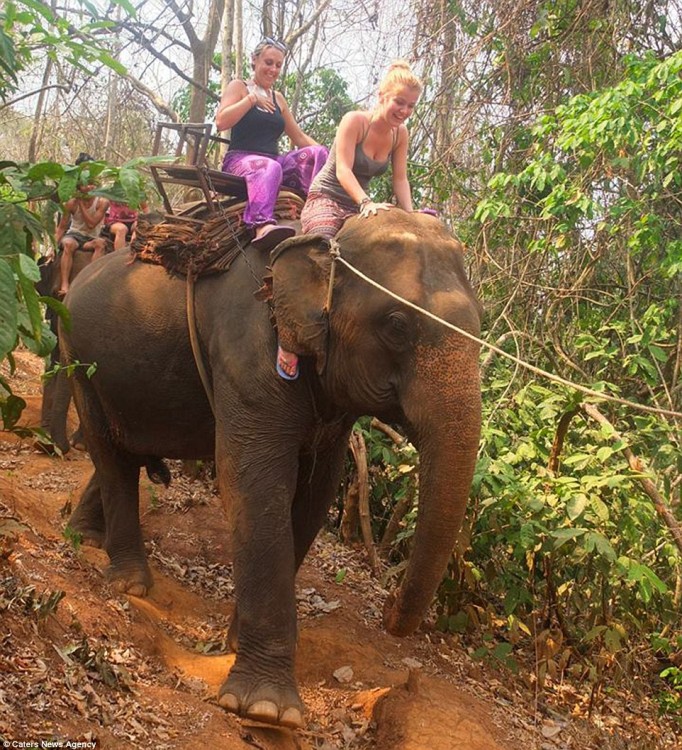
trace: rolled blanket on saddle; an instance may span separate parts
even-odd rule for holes
[[[253,231],[244,224],[243,216],[246,203],[240,202],[225,206],[219,204],[217,211],[204,203],[194,205],[181,215],[171,216],[156,214],[140,215],[135,238],[129,248],[135,260],[160,265],[173,274],[198,276],[226,271],[237,256],[252,241]],[[278,221],[298,221],[304,200],[291,192],[281,192],[275,208],[275,216]]]

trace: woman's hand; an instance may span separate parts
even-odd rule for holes
[[[364,202],[361,207],[359,212],[360,216],[366,218],[372,215],[377,215],[379,210],[388,210],[393,208],[393,204],[389,203],[379,203],[371,201],[367,202]]]
[[[255,96],[255,101],[254,106],[259,109],[266,112],[273,113],[275,110],[275,105],[271,96],[266,97],[262,96],[255,92],[252,92],[252,95]]]

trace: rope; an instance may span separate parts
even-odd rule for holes
[[[221,203],[218,191],[216,191],[210,176],[208,168],[205,165],[202,170],[207,183],[210,189],[214,193],[216,203],[219,211],[227,223],[228,227],[250,273],[258,288],[260,288],[262,281],[255,272],[243,247],[230,221],[227,213]]]
[[[191,346],[198,372],[214,417],[216,416],[214,400],[207,373],[202,357],[197,335],[194,301],[194,291],[195,281],[193,269],[189,268],[186,278],[186,311],[188,322],[188,329]]]
[[[339,256],[335,259],[342,263],[351,271],[363,280],[391,297],[448,328],[509,360],[526,369],[549,380],[598,399],[627,406],[633,409],[650,413],[678,418],[682,418],[682,412],[646,406],[635,402],[605,394],[575,383],[541,369],[513,355],[442,319],[430,312],[401,297],[365,275],[342,257]]]

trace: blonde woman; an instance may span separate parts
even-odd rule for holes
[[[359,213],[365,218],[382,210],[389,210],[393,204],[374,203],[367,192],[372,178],[382,175],[391,164],[392,170],[392,184],[398,207],[408,211],[413,211],[410,186],[407,179],[408,132],[405,123],[412,113],[421,93],[422,85],[405,61],[399,60],[391,64],[380,85],[377,105],[370,111],[354,111],[345,115],[341,121],[327,162],[313,182],[301,218],[303,233],[313,232],[331,237],[336,234],[348,216]]]
[[[327,159],[328,150],[304,133],[293,117],[282,94],[274,90],[274,85],[280,75],[287,47],[281,42],[266,36],[255,48],[251,58],[253,75],[248,81],[232,80],[224,91],[216,116],[216,124],[219,131],[231,129],[231,141],[222,166],[224,172],[243,177],[246,182],[248,198],[243,220],[254,232],[253,245],[265,250],[270,249],[284,239],[294,234],[293,228],[276,224],[274,210],[279,190],[283,185],[306,196],[311,182]],[[297,149],[282,155],[278,154],[278,140],[285,132]]]
[[[301,217],[302,232],[334,237],[349,216],[356,214],[367,217],[392,208],[392,204],[374,202],[367,193],[372,178],[382,175],[390,164],[392,169],[392,185],[398,206],[408,212],[413,210],[410,186],[407,177],[408,132],[405,123],[413,111],[421,93],[422,85],[405,61],[399,60],[391,64],[380,85],[377,105],[370,111],[354,111],[346,114],[341,121],[327,161],[313,181]],[[277,359],[277,370],[281,377],[291,380],[298,378],[298,356],[294,353],[286,351],[279,347]]]

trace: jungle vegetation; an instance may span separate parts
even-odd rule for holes
[[[261,30],[285,39],[292,51],[281,81],[298,119],[313,136],[330,143],[338,119],[373,90],[382,66],[399,52],[413,61],[426,83],[411,129],[410,175],[417,204],[433,206],[466,245],[466,266],[485,309],[484,329],[481,361],[484,419],[479,458],[466,525],[437,598],[437,628],[468,638],[472,655],[514,670],[521,652],[534,653],[537,682],[573,677],[597,694],[605,686],[634,681],[642,670],[658,663],[660,710],[679,711],[682,706],[682,531],[682,429],[682,13],[676,0],[603,3],[593,0],[411,1],[408,11],[388,4],[346,12],[332,0],[263,0]],[[8,144],[0,172],[0,360],[9,360],[20,343],[43,355],[53,344],[42,320],[43,299],[35,293],[37,247],[50,241],[54,209],[74,192],[81,171],[67,165],[81,149],[101,156],[96,169],[130,197],[144,189],[135,159],[149,153],[155,121],[210,121],[222,80],[248,68],[241,0],[204,0],[201,13],[174,4],[119,0],[104,10],[91,2],[71,0],[62,12],[38,0],[8,0],[0,12],[0,132]],[[363,508],[372,520],[363,537],[378,574],[388,581],[399,574],[414,526],[418,461],[415,450],[391,429],[368,418],[358,424],[349,453],[347,481],[340,495],[339,532],[350,542],[358,539]],[[350,36],[385,40],[362,62],[363,80],[359,84],[351,62],[344,66],[341,41]],[[22,404],[2,378],[0,402],[5,429],[16,425]],[[404,48],[385,30],[398,25]],[[379,184],[376,197],[388,200],[388,183]],[[163,76],[177,81],[170,96]]]

